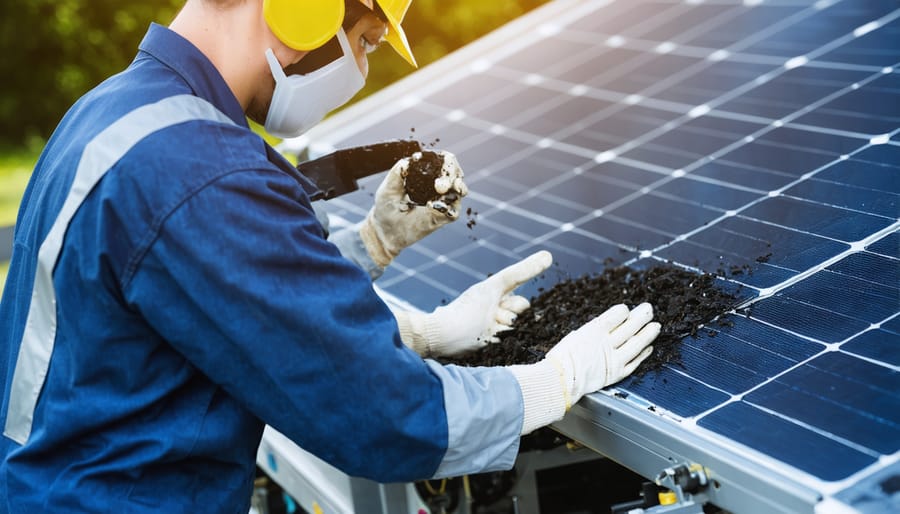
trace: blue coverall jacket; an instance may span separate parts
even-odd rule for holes
[[[39,159],[18,214],[11,265],[0,308],[0,383],[5,387],[0,419],[0,512],[248,513],[257,450],[264,424],[270,424],[297,444],[347,473],[383,482],[404,481],[510,467],[516,456],[522,420],[522,396],[514,377],[507,369],[445,367],[423,359],[402,345],[393,316],[375,292],[368,274],[341,255],[316,219],[308,197],[315,188],[248,127],[242,109],[216,69],[199,50],[169,29],[152,25],[133,64],[80,99],[64,117]]]

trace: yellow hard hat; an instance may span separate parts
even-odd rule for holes
[[[404,31],[401,26],[403,20],[412,0],[376,0],[378,4],[386,15],[388,23],[388,31],[385,39],[394,49],[397,53],[413,66],[417,68],[417,63],[412,53]]]
[[[277,38],[295,50],[310,50],[320,47],[335,35],[341,26],[345,13],[344,0],[263,0],[263,11],[265,20]],[[376,0],[387,18],[388,30],[385,39],[395,50],[402,57],[413,66],[417,66],[401,24],[412,0]],[[359,0],[372,10],[372,0]]]

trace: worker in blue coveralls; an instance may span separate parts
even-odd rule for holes
[[[400,160],[384,178],[365,221],[330,238],[308,199],[316,188],[248,127],[247,116],[279,136],[297,136],[347,100],[364,84],[368,53],[384,40],[414,63],[400,25],[409,0],[188,0],[169,27],[151,26],[130,66],[82,97],[63,118],[36,165],[17,219],[13,254],[0,310],[3,400],[0,412],[0,512],[246,513],[249,508],[257,449],[265,423],[344,472],[382,482],[407,481],[511,468],[521,435],[558,420],[584,395],[624,378],[648,355],[659,329],[649,305],[614,307],[566,336],[539,363],[504,367],[445,367],[426,357],[461,353],[491,343],[529,304],[513,290],[550,266],[551,255],[541,251],[495,274],[433,312],[392,312],[374,291],[371,281],[401,250],[459,216],[454,194],[408,213],[398,182],[407,162]],[[464,196],[463,173],[447,153],[440,188]],[[323,48],[338,49],[333,60],[318,53]]]

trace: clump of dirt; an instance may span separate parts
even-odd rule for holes
[[[411,156],[405,180],[405,189],[411,202],[418,205],[425,205],[430,201],[438,200],[442,196],[434,190],[435,179],[440,176],[443,164],[443,156],[437,152],[427,151],[421,151]]]
[[[712,336],[715,330],[708,327],[711,322],[734,307],[738,301],[735,295],[717,287],[713,274],[698,274],[667,264],[661,264],[644,269],[634,269],[622,266],[608,268],[599,274],[564,280],[531,299],[531,308],[520,315],[511,330],[498,334],[499,343],[489,345],[481,350],[444,362],[472,366],[489,366],[533,363],[538,361],[564,336],[618,303],[624,303],[631,308],[643,302],[650,302],[654,308],[654,320],[661,323],[661,332],[653,344],[654,351],[633,374],[639,377],[650,371],[659,371],[665,363],[681,364],[680,342],[687,335],[695,336],[701,330],[708,330]]]
[[[477,224],[476,218],[479,213],[470,207],[466,211],[467,221],[466,225],[468,229],[472,230]]]

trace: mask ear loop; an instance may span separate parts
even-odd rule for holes
[[[336,35],[343,52],[343,58],[350,62],[352,66],[359,74],[365,82],[365,77],[357,64],[355,55],[351,49],[349,41],[343,28],[340,28]]]
[[[270,67],[273,77],[275,78],[276,84],[286,79],[286,75],[284,71],[271,48],[268,48],[265,53],[267,61]]]
[[[337,31],[336,35],[343,52],[343,56],[351,60],[351,61],[355,61],[355,56],[352,51],[349,41],[343,28],[341,28]]]

